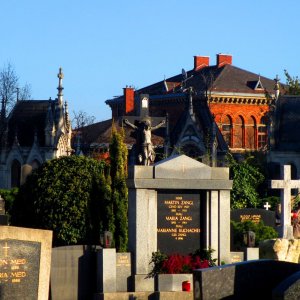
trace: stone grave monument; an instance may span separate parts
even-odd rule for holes
[[[291,189],[300,189],[300,180],[291,180],[291,165],[285,165],[281,167],[281,176],[284,179],[278,180],[271,180],[271,188],[276,189],[280,189],[281,197],[280,195],[281,201],[281,217],[280,234],[279,238],[292,239],[293,237],[293,228],[291,224]]]
[[[153,252],[159,250],[168,254],[173,253],[188,254],[200,248],[205,249],[209,248],[213,249],[218,262],[230,260],[230,191],[233,182],[229,178],[229,168],[210,167],[204,164],[184,155],[179,155],[164,160],[152,166],[134,166],[130,169],[127,183],[129,190],[129,249],[132,254],[133,287],[135,291],[152,291],[154,286],[153,279],[145,279],[151,268],[149,264]]]
[[[52,238],[52,231],[8,226],[1,226],[0,235],[0,289],[1,299],[5,300],[18,299],[27,299],[48,300],[49,292],[51,256]]]

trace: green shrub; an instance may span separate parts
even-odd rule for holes
[[[257,224],[251,221],[239,222],[237,222],[231,221],[232,226],[233,230],[233,236],[234,246],[235,250],[241,250],[244,246],[245,248],[244,239],[244,234],[248,231],[253,231],[255,234],[255,246],[258,246],[260,241],[277,238],[278,236],[278,232],[273,228],[269,226],[265,226],[262,221]]]

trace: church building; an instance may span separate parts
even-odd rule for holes
[[[55,158],[71,154],[71,135],[72,133],[71,124],[68,113],[67,102],[63,100],[63,91],[62,80],[64,76],[60,67],[58,77],[59,79],[57,99],[52,100],[20,100],[16,102],[13,109],[7,117],[5,115],[3,101],[2,106],[0,122],[0,188],[7,189],[20,186],[32,171],[46,161]]]

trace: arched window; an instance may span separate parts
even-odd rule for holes
[[[260,123],[259,125],[258,123],[258,130],[257,128],[258,134],[258,138],[257,136],[258,142],[258,149],[263,149],[267,144],[267,119],[266,117],[262,117]]]
[[[230,116],[227,115],[223,117],[221,121],[221,128],[220,128],[224,139],[226,143],[227,143],[229,147],[232,147],[232,121],[230,117]]]
[[[20,187],[21,177],[21,165],[19,161],[17,160],[13,160],[11,167],[11,187]]]
[[[238,116],[234,125],[234,143],[233,148],[244,148],[244,119],[240,116]]]
[[[256,145],[255,132],[256,123],[255,118],[251,116],[248,120],[246,126],[245,130],[246,136],[245,141],[247,150],[248,149],[256,149]]]

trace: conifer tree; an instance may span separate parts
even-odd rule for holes
[[[114,224],[113,233],[114,237],[115,245],[118,251],[122,252],[127,250],[128,236],[128,218],[127,214],[128,208],[128,190],[126,185],[127,171],[127,156],[128,152],[125,143],[123,142],[124,138],[124,132],[123,127],[119,133],[113,123],[112,130],[112,134],[110,146],[109,151],[110,155],[111,167],[110,171],[111,179],[111,187],[112,205],[114,216]]]

